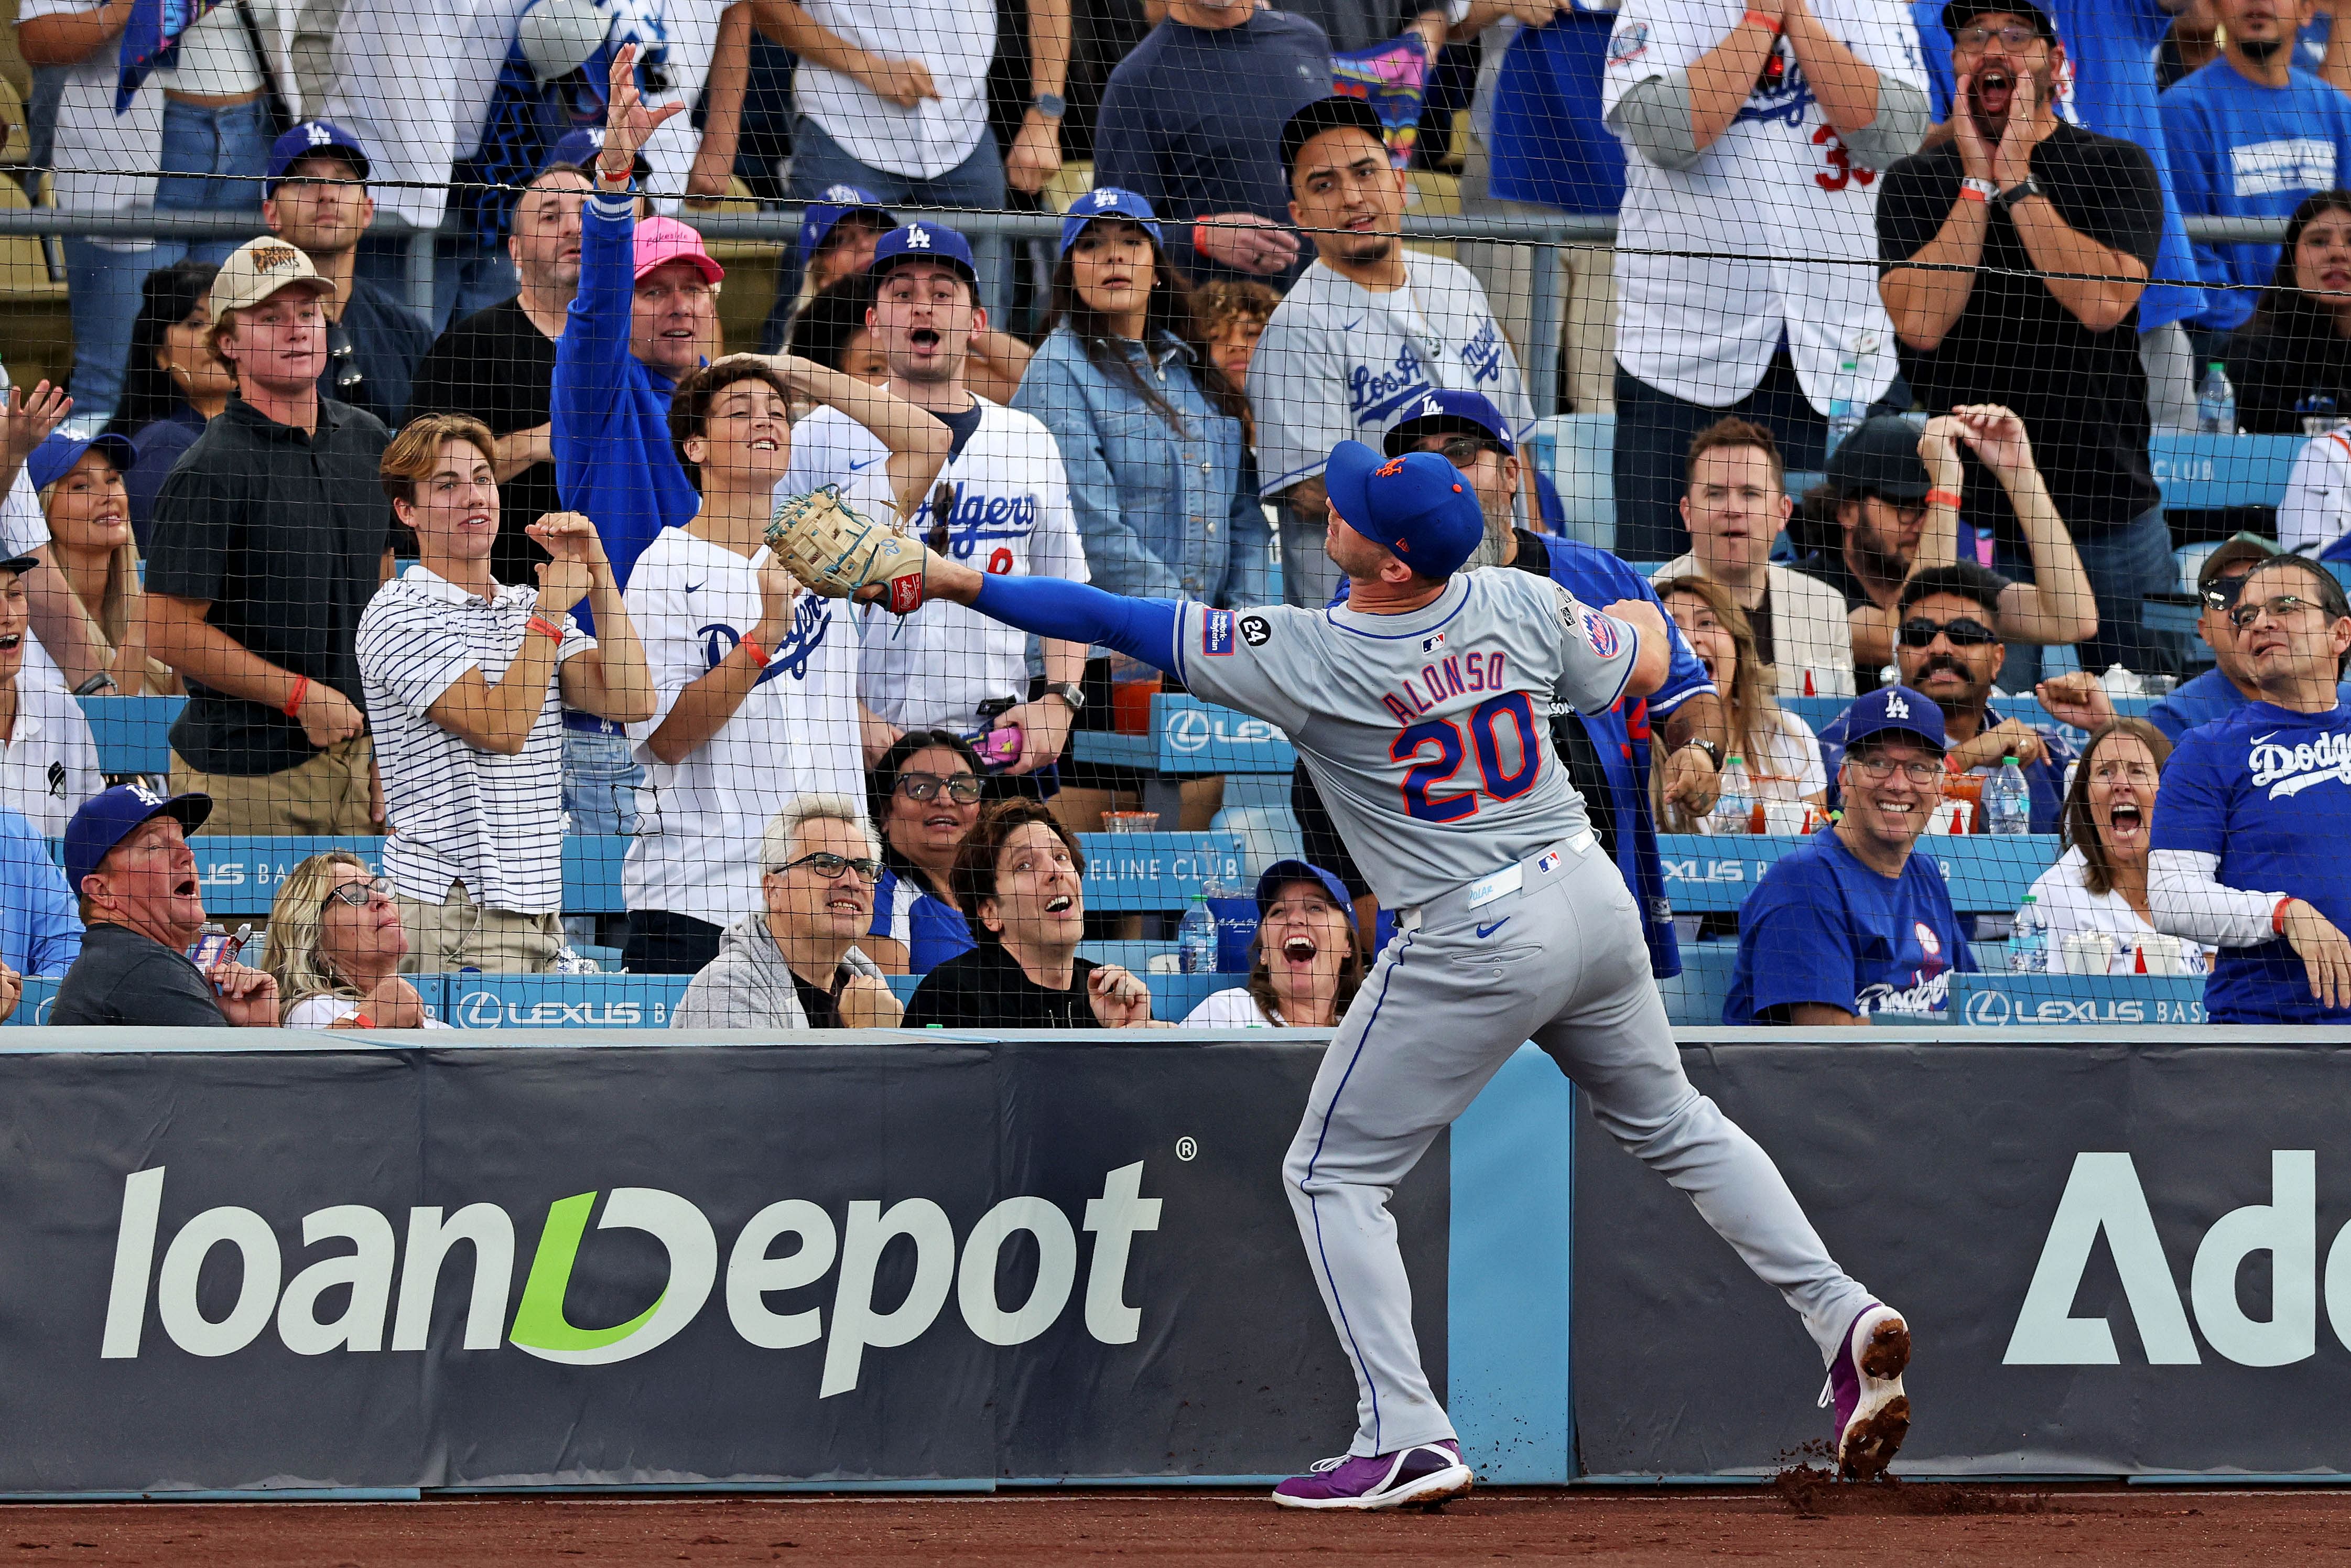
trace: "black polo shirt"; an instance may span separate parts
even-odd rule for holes
[[[184,954],[125,927],[100,923],[87,929],[81,953],[62,979],[49,1021],[58,1026],[226,1027],[229,1021],[218,1004],[213,985]]]
[[[206,621],[257,657],[334,688],[364,708],[354,641],[360,614],[381,582],[381,559],[391,540],[394,518],[377,476],[389,434],[377,418],[344,404],[321,399],[316,435],[269,420],[235,396],[165,478],[155,505],[144,586],[152,591],[209,603]],[[186,709],[170,732],[172,747],[191,767],[205,772],[247,777],[282,772],[318,755],[297,721],[266,706],[215,691],[190,679]]]

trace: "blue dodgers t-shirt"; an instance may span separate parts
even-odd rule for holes
[[[1572,214],[1615,214],[1626,188],[1624,143],[1604,123],[1601,110],[1602,76],[1615,13],[1562,7],[1548,26],[1518,28],[1506,52],[1495,85],[1492,118],[1490,191],[1499,199],[1534,203]]]
[[[2218,855],[2217,882],[2239,890],[2286,894],[2306,900],[2339,927],[2351,929],[2351,870],[2342,848],[2351,841],[2351,706],[2307,715],[2257,700],[2182,737],[2165,768],[2150,834],[2150,849]],[[2249,948],[2223,948],[2206,985],[2206,1009],[2215,1023],[2310,1023],[2351,1021],[2351,1009],[2328,1009],[2311,995],[2305,966],[2283,937]]]
[[[2172,183],[2158,103],[2155,53],[2171,26],[2172,16],[2156,0],[2043,0],[2071,65],[2072,103],[2067,118],[2092,132],[2137,143],[2152,155],[2163,194],[2163,227],[2153,277],[2181,280],[2196,278],[2195,261]],[[1931,117],[1937,124],[1949,121],[1955,78],[1951,64],[1951,39],[1940,18],[1945,0],[1912,0],[1910,9],[1928,77]],[[2195,287],[2156,282],[2144,290],[2138,305],[2140,333],[2195,316],[2203,307],[2203,293]]]
[[[894,868],[884,867],[874,889],[874,915],[869,930],[871,935],[903,941],[909,950],[908,972],[922,975],[946,961],[975,947],[968,924],[960,910],[901,875]]]
[[[1925,1018],[1946,1011],[1950,973],[1977,970],[1944,878],[1930,854],[1912,853],[1898,878],[1885,878],[1856,858],[1831,827],[1771,865],[1741,909],[1739,952],[1722,1022],[1735,1026],[1786,1022],[1783,1009],[1802,1002],[1825,1003],[1862,1017]]]
[[[2313,74],[2296,68],[2283,89],[2252,83],[2222,57],[2197,69],[2163,94],[2160,102],[2173,185],[2183,213],[2198,215],[2285,218],[2312,193],[2339,188],[2351,171],[2351,99]],[[2206,285],[2206,307],[2194,324],[2216,331],[2234,330],[2252,316],[2258,292],[2271,278],[2281,247],[2275,245],[2199,245],[2193,246],[2200,278]]]

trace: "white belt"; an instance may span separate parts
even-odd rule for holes
[[[1558,852],[1548,850],[1528,860],[1510,864],[1467,885],[1465,910],[1476,910],[1523,887],[1530,866],[1540,875],[1550,875],[1559,868]],[[1588,830],[1582,830],[1562,841],[1565,848],[1581,857],[1597,847],[1596,836]],[[1427,905],[1414,905],[1397,911],[1396,928],[1407,932],[1419,929]]]

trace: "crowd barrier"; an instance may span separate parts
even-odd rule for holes
[[[1278,1175],[1323,1037],[708,1034],[651,1047],[625,1031],[538,1032],[519,1049],[481,1050],[467,1037],[293,1043],[206,1030],[163,1050],[153,1037],[40,1030],[0,1044],[0,1246],[15,1264],[0,1280],[0,1492],[10,1496],[305,1495],[581,1486],[994,1488],[1091,1480],[1259,1483],[1332,1451],[1353,1425],[1353,1386],[1310,1276]],[[1685,1031],[1693,1081],[1771,1150],[1834,1257],[1911,1320],[1915,1422],[1900,1474],[2343,1479],[2339,1417],[2351,1381],[2351,1202],[2339,1093],[2351,1034],[2206,1028],[1876,1031]],[[1420,1344],[1482,1478],[1494,1484],[1767,1477],[1824,1432],[1819,1356],[1798,1322],[1663,1182],[1598,1134],[1553,1064],[1524,1047],[1395,1195]]]

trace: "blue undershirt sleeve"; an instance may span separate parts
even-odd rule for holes
[[[1102,645],[1168,672],[1176,668],[1174,649],[1179,604],[1175,600],[1123,598],[1084,584],[1056,578],[987,575],[972,607],[994,620],[1040,636]]]

